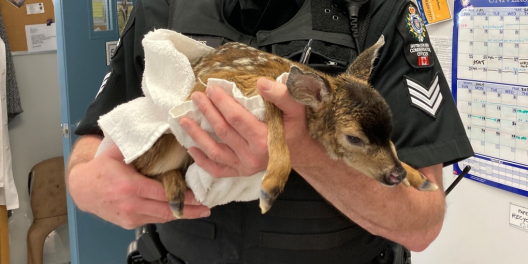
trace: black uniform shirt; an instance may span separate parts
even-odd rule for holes
[[[424,41],[413,40],[416,32],[408,22],[413,22],[407,7],[398,16],[392,16],[386,24],[405,24],[396,31],[389,27],[368,30],[373,34],[367,36],[366,47],[374,44],[382,30],[387,42],[382,52],[370,80],[373,85],[384,96],[392,110],[394,127],[393,137],[400,159],[416,167],[423,167],[441,163],[448,165],[474,154],[462,126],[446,81],[433,50],[427,55],[429,65],[418,66],[418,51],[406,55],[404,51],[412,50],[410,45],[428,43],[427,32],[423,33]],[[168,14],[166,3],[153,3],[138,1],[124,30],[110,67],[111,73],[101,91],[95,100],[89,107],[84,118],[80,121],[75,131],[77,135],[92,134],[103,135],[97,124],[98,118],[120,104],[142,96],[141,81],[144,68],[144,55],[141,41],[144,35],[155,28],[167,28]],[[261,22],[250,26],[241,23],[257,13],[274,21],[287,21],[305,0],[284,1],[285,5],[280,7],[280,13],[276,4],[279,0],[269,0],[267,5],[249,5],[247,0],[237,4],[238,0],[226,0],[226,7],[224,11],[231,15],[226,19],[238,30],[255,33],[257,29],[263,28],[270,29],[272,25]],[[432,90],[436,75],[438,75],[438,81],[443,101],[433,116],[426,111],[428,101],[412,96],[419,92],[419,87]],[[382,12],[383,1],[374,1],[371,13]],[[410,87],[406,80],[415,80]]]
[[[324,199],[299,176],[292,172],[284,191],[267,214],[262,216],[258,210],[258,201],[246,203],[232,203],[212,208],[211,217],[202,220],[184,221],[175,221],[158,226],[163,243],[170,251],[191,263],[208,263],[222,259],[223,263],[298,263],[365,263],[374,256],[368,249],[373,248],[375,254],[387,245],[378,238],[358,229],[349,220],[334,209],[328,208]],[[384,97],[392,110],[394,127],[393,138],[400,160],[419,168],[441,163],[447,165],[473,155],[472,149],[463,127],[450,91],[435,54],[431,49],[426,30],[415,15],[414,5],[400,1],[370,0],[370,10],[372,18],[365,43],[366,47],[372,46],[383,33],[386,43],[381,52],[369,81]],[[144,68],[144,55],[141,41],[146,33],[156,28],[167,28],[169,13],[166,1],[138,1],[123,33],[110,68],[111,73],[105,86],[88,109],[86,114],[77,127],[76,134],[102,134],[97,124],[98,118],[120,104],[142,96],[140,84]],[[288,1],[281,12],[273,11],[272,4],[281,1],[271,0],[267,6],[269,10],[259,5],[252,9],[241,3],[238,8],[235,0],[224,0],[225,3],[236,3],[223,12],[232,14],[226,18],[233,27],[247,35],[254,35],[257,30],[274,28],[278,24],[261,22],[243,23],[245,11],[259,12],[263,18],[279,21],[289,20],[298,8],[299,1]],[[327,9],[332,11],[331,1],[321,0],[311,0],[312,12],[318,12],[312,26],[324,28],[342,14],[326,14]],[[299,243],[286,243],[299,248],[284,250],[280,245],[289,241],[303,241]],[[320,44],[330,50],[329,55],[343,47]],[[201,1],[183,1],[188,6]],[[307,234],[322,234],[315,237]],[[314,215],[323,217],[315,220]],[[299,234],[305,241],[293,234]],[[321,216],[325,211],[329,214]]]
[[[253,36],[260,30],[272,30],[282,25],[292,18],[303,4],[304,0],[263,0],[259,1],[247,0],[229,0],[225,2],[224,13],[227,17],[228,22],[239,31],[244,34]]]

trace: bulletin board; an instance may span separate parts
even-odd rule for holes
[[[457,107],[476,156],[454,165],[458,172],[468,164],[473,168],[467,177],[478,182],[528,197],[528,3],[524,1],[482,0],[455,0],[455,17],[453,41],[453,95],[457,103]]]
[[[25,27],[27,25],[42,24],[46,24],[47,20],[51,18],[54,23],[55,21],[53,0],[26,0],[24,5],[22,7],[18,8],[6,0],[0,0],[0,7],[10,46],[12,52],[23,51],[28,51]],[[41,14],[37,14],[27,15],[26,4],[43,3],[45,12]]]

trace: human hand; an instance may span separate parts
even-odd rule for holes
[[[217,136],[221,139],[223,143],[219,143],[214,140],[193,121],[186,118],[181,118],[180,123],[190,136],[197,144],[199,148],[193,147],[188,149],[190,154],[198,165],[215,177],[249,176],[266,169],[268,160],[267,139],[267,126],[239,104],[218,87],[208,87],[206,95],[199,92],[193,94],[191,98],[213,128]],[[286,137],[290,148],[300,149],[307,138],[311,139],[307,129],[305,106],[293,100],[284,84],[261,78],[257,83],[257,87],[264,98],[278,106],[283,112]]]
[[[117,147],[113,145],[99,156],[88,162],[76,165],[71,170],[68,177],[68,185],[70,194],[80,210],[92,213],[105,220],[127,229],[132,229],[148,223],[164,223],[175,219],[168,203],[162,184],[137,172],[133,166],[124,163],[123,156]],[[188,190],[185,195],[185,204],[182,217],[190,219],[209,216],[211,210],[196,201],[192,192]]]
[[[268,159],[267,144],[267,127],[265,123],[261,122],[219,87],[212,86],[207,88],[207,94],[196,92],[192,94],[191,99],[208,121],[217,136],[221,139],[222,143],[217,142],[212,138],[191,119],[183,118],[179,121],[181,125],[196,143],[198,147],[193,147],[188,149],[189,154],[193,157],[195,163],[214,177],[250,176],[266,169]]]
[[[306,115],[306,109],[304,105],[294,100],[291,96],[286,85],[281,83],[272,81],[261,77],[257,83],[257,88],[262,97],[276,106],[283,112],[283,120],[286,140],[291,153],[290,158],[295,159],[298,150],[303,151],[304,147],[309,141],[313,141],[313,139],[310,135],[308,129]]]

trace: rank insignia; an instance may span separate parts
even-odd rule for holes
[[[421,110],[425,113],[434,118],[436,118],[436,115],[443,101],[443,97],[441,91],[439,81],[439,75],[437,72],[435,76],[429,86],[422,85],[420,82],[409,77],[404,75],[404,83],[408,90],[408,93],[411,105]]]
[[[418,40],[419,42],[423,42],[425,38],[426,34],[426,30],[421,18],[416,12],[416,8],[411,5],[409,7],[409,13],[407,17],[407,28],[414,39]]]

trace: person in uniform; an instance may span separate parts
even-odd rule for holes
[[[79,138],[70,157],[67,180],[71,196],[79,208],[125,228],[131,229],[149,223],[157,223],[157,231],[172,263],[206,264],[219,263],[318,263],[347,264],[406,263],[402,247],[421,252],[437,237],[443,224],[445,204],[442,182],[442,167],[472,156],[473,152],[461,122],[447,83],[415,5],[407,0],[370,0],[360,8],[359,42],[352,37],[346,8],[341,4],[330,0],[227,0],[209,1],[159,0],[139,1],[136,5],[123,32],[108,73],[98,94],[76,129]],[[216,47],[227,42],[236,41],[297,61],[309,39],[313,39],[309,66],[331,74],[343,73],[360,51],[373,45],[382,34],[386,42],[373,69],[370,81],[386,100],[392,111],[394,127],[392,137],[400,159],[421,171],[429,179],[437,184],[440,190],[433,192],[422,192],[400,185],[388,188],[348,167],[343,162],[330,159],[322,146],[310,137],[306,129],[304,107],[292,100],[284,85],[270,81],[260,80],[257,86],[263,97],[278,106],[284,113],[285,127],[293,168],[285,188],[268,213],[262,215],[257,202],[235,202],[209,209],[195,201],[192,192],[187,191],[183,220],[174,220],[160,183],[141,175],[130,165],[125,164],[118,149],[114,146],[94,159],[94,155],[103,137],[97,122],[98,118],[120,104],[142,96],[141,81],[144,68],[144,54],[141,42],[146,32],[161,28],[171,29]],[[265,170],[267,163],[267,126],[244,110],[220,89],[209,87],[208,94],[194,94],[193,99],[212,125],[226,128],[221,144],[214,141],[191,120],[182,118],[181,123],[200,148],[189,148],[189,153],[201,167],[215,177],[237,177]]]

